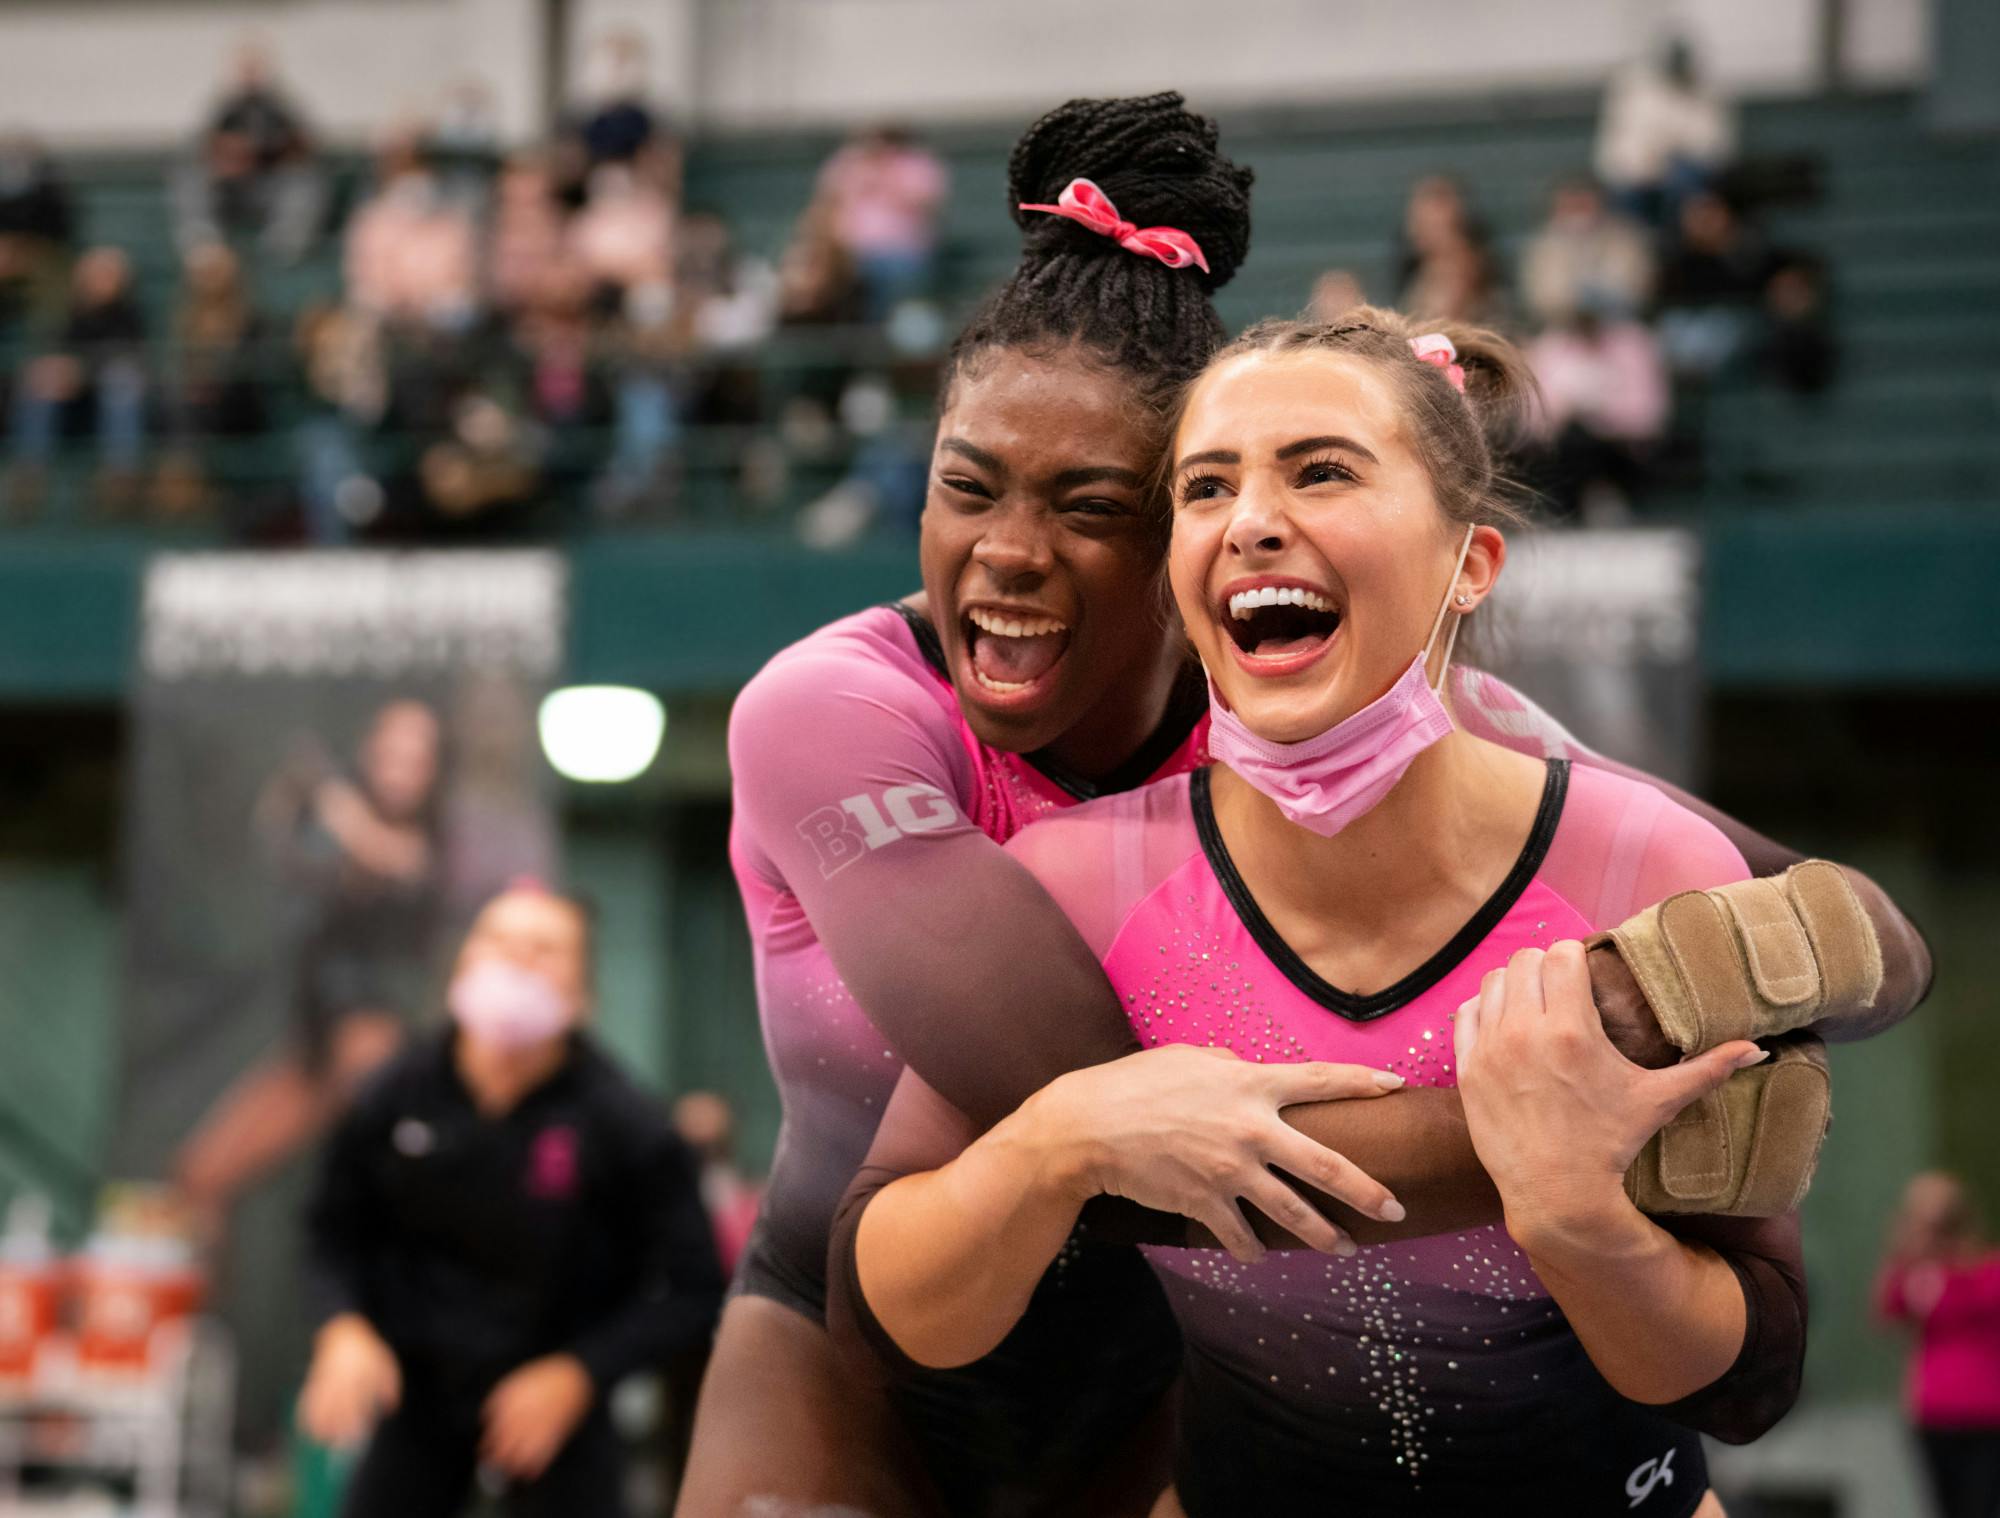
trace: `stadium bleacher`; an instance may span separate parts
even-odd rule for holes
[[[1833,392],[1807,405],[1756,391],[1724,396],[1707,423],[1737,479],[1672,507],[1729,506],[1731,485],[1759,479],[1757,491],[1801,506],[1853,502],[1857,495],[1922,504],[1989,501],[2000,456],[2000,407],[1991,384],[1949,357],[2000,334],[2000,154],[1989,141],[1957,145],[1928,135],[1914,96],[1891,95],[1755,104],[1744,112],[1745,156],[1817,159],[1823,197],[1764,217],[1772,241],[1813,251],[1829,264],[1844,367]],[[1408,185],[1425,173],[1449,172],[1465,183],[1509,264],[1540,220],[1552,185],[1587,164],[1595,113],[1587,100],[1522,100],[1392,114],[1371,107],[1362,125],[1322,113],[1224,118],[1233,150],[1257,168],[1255,252],[1219,304],[1232,325],[1300,307],[1318,271],[1352,269],[1371,293],[1390,291],[1395,237]],[[686,205],[723,212],[746,249],[777,256],[835,139],[817,132],[697,138],[688,155]],[[78,198],[80,242],[109,242],[130,251],[155,332],[165,329],[179,275],[161,159],[139,154],[67,160]],[[954,315],[1011,266],[1016,236],[1001,214],[1007,130],[998,126],[939,134],[936,145],[954,172],[940,294]],[[256,270],[257,299],[280,328],[307,303],[339,294],[339,247],[331,241],[301,267]],[[813,351],[776,343],[765,364],[812,362]],[[339,178],[349,200],[361,181],[361,165],[347,161]]]
[[[1645,499],[1648,519],[1698,519],[1734,544],[1710,625],[1732,633],[1711,661],[1725,679],[1786,672],[1783,638],[1758,640],[1755,669],[1730,664],[1745,615],[1795,626],[1801,673],[1831,664],[1988,673],[2000,668],[2000,639],[1939,609],[1920,575],[1893,636],[1920,641],[1887,651],[1843,622],[1842,593],[1887,541],[1920,521],[1942,564],[1966,564],[2000,527],[1993,481],[2000,476],[2000,389],[1978,356],[2000,332],[2000,149],[1990,139],[1956,142],[1928,132],[1917,95],[1887,93],[1748,104],[1742,118],[1745,159],[1811,162],[1818,194],[1762,213],[1771,241],[1824,259],[1842,363],[1829,392],[1802,399],[1746,380],[1723,383],[1706,400],[1704,473]],[[1257,168],[1255,252],[1219,302],[1230,324],[1299,309],[1320,270],[1349,268],[1371,293],[1388,293],[1407,187],[1424,173],[1449,172],[1465,184],[1510,271],[1558,179],[1587,165],[1596,103],[1572,96],[1368,106],[1366,111],[1245,112],[1223,118],[1232,151]],[[687,437],[684,511],[661,531],[603,523],[578,510],[580,574],[612,603],[592,609],[606,656],[632,676],[643,663],[622,646],[649,624],[639,586],[687,588],[739,561],[811,585],[798,610],[805,620],[883,592],[908,575],[901,537],[803,568],[783,511],[746,515],[731,500],[731,435]],[[47,654],[53,608],[104,603],[109,582],[126,584],[147,544],[218,542],[215,521],[102,528],[87,505],[88,468],[74,463],[37,523],[1,527],[20,591],[0,617]],[[723,212],[745,249],[775,257],[787,238],[835,137],[817,132],[711,134],[689,144],[685,205]],[[65,160],[80,205],[80,241],[110,241],[131,250],[155,333],[165,329],[178,275],[162,157],[127,154]],[[1012,263],[1016,232],[1002,214],[1007,126],[933,132],[955,181],[944,230],[939,296],[954,319]],[[337,239],[300,267],[255,270],[255,292],[279,336],[274,431],[230,446],[218,468],[224,479],[290,478],[294,446],[283,422],[300,398],[283,336],[291,315],[340,289]],[[726,682],[811,621],[717,632],[718,655],[675,666]],[[1774,611],[1726,604],[1730,587],[1765,583],[1764,562],[1804,553],[1814,601]],[[775,338],[756,358],[766,374],[848,356],[855,333]],[[121,633],[93,622],[94,656],[63,637],[58,653],[97,671],[89,682],[108,690],[125,666]],[[1832,535],[1771,530],[1767,514],[1841,523]],[[798,470],[788,504],[826,487],[828,471]],[[360,187],[364,166],[352,158],[338,165],[344,202]],[[29,660],[0,659],[0,685]],[[626,540],[599,552],[589,539],[620,533]]]

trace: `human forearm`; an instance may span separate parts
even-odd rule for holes
[[[1647,1405],[1676,1402],[1712,1384],[1730,1370],[1743,1346],[1747,1324],[1744,1296],[1736,1274],[1715,1250],[1678,1240],[1650,1221],[1619,1194],[1594,1213],[1539,1217],[1510,1210],[1506,1224],[1601,1374],[1622,1396]]]
[[[1910,1014],[1928,994],[1935,971],[1928,945],[1917,927],[1870,877],[1846,865],[1840,867],[1875,930],[1880,944],[1882,984],[1871,1006],[1832,1008],[1812,1025],[1813,1031],[1832,1043],[1857,1041],[1887,1030]]]
[[[911,1360],[942,1368],[968,1363],[993,1349],[1024,1313],[1036,1285],[1069,1236],[1087,1191],[1079,1168],[1042,1130],[1033,1100],[939,1169],[902,1177],[869,1200],[855,1233],[855,1269],[862,1294],[877,1323]]]
[[[1388,1100],[1324,1102],[1285,1108],[1281,1115],[1287,1123],[1321,1145],[1340,1154],[1385,1186],[1403,1205],[1406,1216],[1398,1223],[1365,1214],[1307,1186],[1299,1188],[1325,1213],[1362,1244],[1433,1235],[1498,1223],[1502,1215],[1498,1193],[1474,1151],[1459,1094],[1451,1088],[1405,1088]],[[1299,1247],[1299,1242],[1253,1211],[1260,1239],[1273,1247]]]
[[[1815,1033],[1832,1043],[1854,1041],[1874,1036],[1908,1017],[1929,993],[1934,964],[1923,934],[1878,884],[1856,868],[1840,864],[1839,871],[1854,892],[1879,944],[1881,985],[1865,1004],[1837,1003],[1826,1007],[1808,1024]],[[1589,763],[1653,786],[1679,804],[1715,825],[1740,853],[1753,877],[1777,878],[1808,856],[1767,836],[1698,797],[1636,769],[1596,755]],[[1632,1045],[1620,1028],[1639,1026],[1630,1015],[1645,1004],[1633,985],[1627,998],[1618,997],[1620,978],[1602,975],[1593,951],[1592,980],[1608,1031],[1622,1052],[1639,1063],[1653,1065],[1670,1062],[1671,1053],[1648,1059],[1641,1052],[1649,1042],[1656,1054],[1663,1047],[1650,1027]]]

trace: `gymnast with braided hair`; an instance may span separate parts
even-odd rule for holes
[[[1398,1230],[1357,1220],[1386,1184],[1429,1229],[1488,1221],[1499,1209],[1452,1092],[1411,1091],[1389,1105],[1343,1067],[1220,1062],[1185,1138],[1227,1158],[1196,1182],[1127,1177],[1167,1211],[1094,1207],[994,1353],[960,1371],[900,1365],[863,1378],[839,1360],[829,1331],[826,1263],[837,1203],[864,1158],[905,1063],[977,1128],[993,1124],[1062,1072],[1115,1059],[1138,1047],[1090,945],[1003,843],[1040,819],[1205,763],[1208,697],[1157,592],[1166,537],[1154,487],[1171,399],[1223,344],[1211,296],[1248,254],[1250,174],[1219,152],[1216,128],[1171,96],[1069,102],[1030,127],[1010,160],[1009,204],[1024,237],[1021,265],[976,313],[950,353],[921,538],[922,593],[838,621],[776,656],[741,694],[731,717],[732,856],[753,938],[762,1023],[785,1114],[764,1211],[726,1311],[700,1404],[679,1512],[692,1518],[842,1506],[873,1514],[1145,1513],[1166,1481],[1163,1410],[1181,1363],[1176,1327],[1154,1275],[1123,1241],[1186,1240],[1191,1219],[1249,1248],[1239,1197],[1282,1217],[1298,1198],[1269,1167],[1309,1178],[1347,1228]],[[1452,691],[1466,722],[1534,755],[1581,750],[1545,716],[1491,678],[1464,672]],[[1594,965],[1606,1029],[1641,1056],[1666,1043],[1636,977],[1609,951]],[[1886,993],[1863,1009],[1831,1007],[1853,1029],[1906,1012],[1927,970],[1894,940]],[[1782,1380],[1798,1315],[1774,1311],[1772,1351],[1745,1355],[1752,1372]],[[1891,936],[1905,925],[1864,880],[1856,886]],[[1782,1238],[1769,1271],[1773,1300],[1787,1293]]]

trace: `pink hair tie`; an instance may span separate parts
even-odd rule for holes
[[[1465,371],[1457,361],[1457,350],[1451,340],[1443,333],[1432,333],[1409,339],[1409,345],[1414,356],[1420,361],[1440,368],[1454,389],[1463,394],[1465,390]]]
[[[1167,227],[1141,228],[1121,218],[1113,202],[1089,179],[1077,178],[1064,188],[1056,205],[1022,203],[1018,209],[1052,214],[1076,221],[1095,233],[1115,239],[1121,247],[1141,256],[1152,257],[1173,269],[1194,265],[1207,274],[1210,268],[1197,242],[1183,231]]]

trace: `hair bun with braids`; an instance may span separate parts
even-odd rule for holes
[[[1074,347],[1127,374],[1141,396],[1164,409],[1174,391],[1201,370],[1226,336],[1209,292],[1229,280],[1248,253],[1250,173],[1219,153],[1215,123],[1188,112],[1176,92],[1136,98],[1071,100],[1031,125],[1009,159],[1009,208],[1024,234],[1021,260],[1011,276],[986,298],[954,343],[944,375],[945,395],[981,352],[1000,349],[1050,351]],[[1114,202],[1121,218],[1141,227],[1172,226],[1197,241],[1210,269],[1169,267],[1059,215],[1019,211],[1022,203],[1055,204],[1071,180],[1090,179]]]
[[[1067,219],[1018,209],[1025,204],[1052,204],[1073,179],[1091,179],[1114,202],[1121,217],[1142,227],[1169,226],[1189,234],[1202,249],[1210,270],[1188,272],[1211,292],[1227,283],[1249,253],[1249,195],[1253,174],[1220,154],[1216,123],[1188,111],[1179,92],[1165,92],[1145,97],[1071,100],[1037,120],[1016,144],[1009,161],[1008,205],[1023,234],[1024,260],[1066,253],[1089,257],[1139,256]]]

